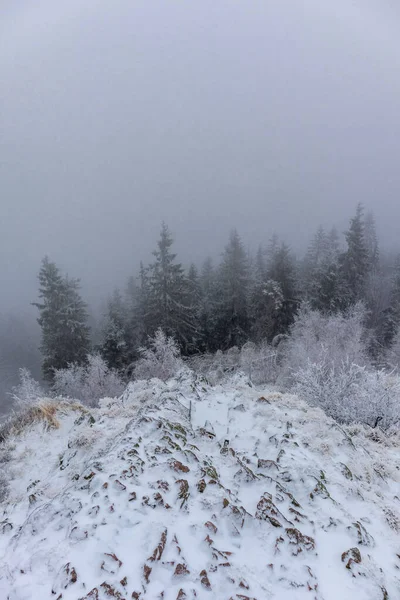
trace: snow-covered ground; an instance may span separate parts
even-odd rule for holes
[[[60,427],[47,429],[41,421],[7,443],[10,452],[2,466],[10,483],[8,498],[0,507],[0,598],[10,600],[46,600],[108,599],[176,600],[209,598],[247,600],[395,600],[400,598],[400,457],[398,438],[388,439],[360,426],[341,428],[319,410],[311,408],[296,397],[250,387],[239,376],[222,386],[212,387],[190,373],[165,385],[157,380],[132,384],[119,400],[106,400],[90,412],[62,405],[57,415]]]

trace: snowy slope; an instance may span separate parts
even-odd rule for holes
[[[181,600],[199,598],[276,600],[394,600],[400,598],[400,462],[398,440],[375,442],[363,427],[342,428],[295,397],[249,387],[240,377],[223,386],[211,387],[190,373],[166,385],[157,380],[132,384],[120,400],[102,400],[101,407],[89,413],[62,405],[58,414],[59,428],[46,430],[40,422],[15,439],[7,465],[11,491],[0,512],[0,598],[9,600],[144,599]]]

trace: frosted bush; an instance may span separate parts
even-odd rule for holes
[[[141,358],[137,361],[134,371],[134,376],[136,380],[145,379],[158,378],[164,382],[173,377],[183,368],[183,362],[180,356],[180,351],[176,341],[172,337],[168,337],[161,329],[158,329],[153,338],[149,337],[149,348],[140,348]]]
[[[360,422],[373,427],[379,426],[386,430],[400,422],[400,378],[384,371],[370,371],[365,367],[347,362],[332,366],[328,360],[321,360],[317,363],[308,363],[306,367],[299,369],[295,375],[294,391],[303,399],[312,405],[321,407],[328,414],[338,421],[344,423]]]
[[[277,350],[266,343],[261,344],[257,346],[250,342],[249,342],[242,347],[240,357],[240,365],[241,369],[249,378],[253,383],[258,384],[272,383],[276,380],[277,372]]]
[[[252,342],[248,342],[239,350],[236,346],[225,352],[218,350],[214,355],[207,354],[191,357],[188,362],[191,368],[197,373],[205,376],[211,385],[215,385],[229,379],[236,373],[243,373],[248,377],[250,381],[256,384],[270,383],[275,381],[277,373],[277,350],[265,342],[258,345]]]
[[[395,337],[391,346],[387,352],[386,359],[388,366],[392,369],[400,370],[400,331],[398,331]]]
[[[60,369],[55,371],[53,389],[56,394],[65,397],[79,400],[85,404],[92,406],[97,405],[101,398],[110,397],[110,398],[120,396],[124,390],[125,386],[118,373],[114,370],[109,368],[99,354],[89,355],[87,364],[83,366],[72,365],[65,369]]]
[[[39,398],[43,396],[43,392],[39,384],[32,376],[29,370],[25,368],[20,368],[19,373],[20,383],[12,389],[12,397],[16,407],[19,410],[32,406]]]
[[[299,312],[291,329],[290,335],[283,345],[283,353],[281,381],[285,384],[290,386],[293,382],[293,374],[300,369],[305,369],[309,363],[321,364],[326,368],[339,369],[343,362],[350,364],[354,363],[360,366],[368,366],[367,349],[363,324],[365,316],[365,310],[362,304],[357,304],[344,314],[326,315],[310,309],[307,305],[303,306]]]

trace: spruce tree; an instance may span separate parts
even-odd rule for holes
[[[100,347],[100,353],[109,368],[116,369],[120,371],[126,368],[131,361],[130,356],[129,337],[129,329],[127,309],[124,303],[120,291],[116,289],[108,303],[107,312],[103,323],[102,340]]]
[[[365,217],[364,224],[364,228],[365,246],[367,253],[367,257],[368,267],[369,271],[373,273],[379,270],[379,262],[380,256],[379,245],[376,230],[375,220],[374,216],[372,212],[368,212]]]
[[[355,215],[350,221],[350,225],[348,230],[345,234],[347,245],[347,250],[341,255],[340,260],[341,276],[344,309],[364,299],[365,291],[369,269],[369,261],[365,238],[365,229],[363,215],[363,206],[358,204]]]
[[[382,340],[384,346],[388,347],[392,344],[395,337],[400,330],[400,256],[399,254],[395,261],[391,284],[389,304],[384,313],[384,322]]]
[[[188,350],[190,353],[199,351],[203,346],[204,342],[202,336],[200,321],[202,306],[202,293],[199,274],[195,265],[191,263],[187,276],[187,293],[184,299],[188,307],[190,307],[195,328],[192,337],[192,343]]]
[[[249,313],[251,321],[251,337],[254,342],[259,342],[270,337],[271,329],[271,320],[273,317],[273,305],[270,288],[267,275],[267,271],[265,257],[265,252],[260,245],[256,255],[254,268],[253,281],[251,288],[249,306]]]
[[[52,383],[55,369],[65,368],[72,363],[81,364],[85,362],[90,348],[87,308],[79,293],[79,280],[63,278],[54,262],[44,257],[39,274],[39,295],[40,301],[33,303],[39,310],[38,322],[41,327],[42,337],[40,348],[43,356],[42,369],[44,378]]]
[[[319,228],[309,247],[305,260],[304,277],[304,299],[308,302],[312,309],[318,310],[325,313],[335,312],[340,309],[341,303],[341,298],[339,282],[339,253],[338,238],[336,230],[332,229],[328,234],[321,228]]]
[[[200,276],[201,298],[201,302],[199,318],[200,344],[199,350],[207,352],[214,351],[218,349],[215,336],[216,328],[217,311],[216,309],[218,301],[217,295],[216,274],[211,258],[208,257],[204,262],[202,267]]]
[[[240,346],[248,340],[250,325],[248,310],[248,287],[249,281],[248,260],[239,235],[235,229],[231,234],[223,255],[223,259],[219,269],[219,275],[217,285],[217,291],[219,298],[217,309],[216,338],[221,349],[225,349],[235,346]]]
[[[174,337],[177,341],[183,354],[192,353],[197,333],[196,324],[196,316],[189,299],[189,283],[181,264],[176,261],[176,255],[171,250],[173,239],[165,223],[163,222],[157,251],[153,252],[156,261],[149,267],[148,292],[148,309],[145,316],[150,335],[154,335],[157,329],[161,328],[166,335]]]
[[[274,304],[274,310],[273,321],[271,326],[270,341],[277,335],[286,334],[294,319],[299,303],[296,286],[296,267],[289,247],[284,243],[278,245],[274,239],[270,246],[267,269],[268,291]]]

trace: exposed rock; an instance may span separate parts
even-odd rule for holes
[[[346,562],[346,567],[347,569],[351,569],[351,568],[354,563],[359,565],[362,561],[360,550],[356,547],[350,549],[342,554],[341,557],[342,562]]]
[[[274,469],[279,470],[279,466],[275,461],[266,459],[258,459],[258,461],[257,468],[262,469]]]
[[[205,527],[211,531],[212,533],[216,534],[218,530],[218,529],[215,525],[215,524],[210,521],[209,521],[205,523]]]
[[[160,541],[156,547],[152,555],[148,560],[152,562],[159,561],[161,558],[165,548],[167,537],[167,529],[166,529],[162,532],[161,536]]]
[[[186,473],[190,471],[189,467],[185,465],[184,465],[179,461],[174,459],[169,462],[170,468],[178,472],[182,472]]]
[[[178,563],[176,566],[174,573],[174,576],[180,576],[189,575],[190,573],[189,569],[188,569],[186,564],[182,563]]]
[[[203,587],[208,590],[211,590],[211,586],[207,573],[207,572],[205,569],[201,571],[200,576],[200,580]]]
[[[205,490],[207,485],[204,479],[201,479],[197,484],[197,488],[199,492],[199,493],[203,493]]]

